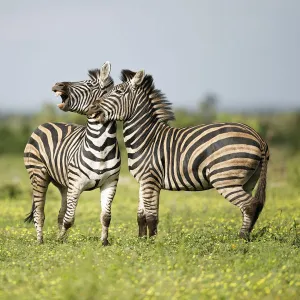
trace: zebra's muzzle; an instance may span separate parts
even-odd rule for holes
[[[56,96],[60,96],[62,101],[62,103],[57,104],[58,108],[59,108],[64,111],[67,111],[67,101],[69,96],[68,93],[68,88],[66,84],[62,83],[57,83],[52,87],[52,91],[55,92]]]
[[[97,112],[90,110],[89,110],[87,114],[87,115],[89,119],[93,119],[103,124],[104,123],[105,123],[107,119],[105,114],[106,113],[101,110],[95,111]]]
[[[88,110],[86,114],[87,114],[88,118],[92,118],[96,120],[101,123],[105,123],[107,118],[107,117],[104,111],[102,110],[101,105],[102,99],[96,99],[93,104],[89,106]]]

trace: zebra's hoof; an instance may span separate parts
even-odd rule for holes
[[[65,243],[67,239],[67,236],[65,235],[59,235],[57,238],[57,242],[61,243]]]
[[[248,232],[240,231],[239,236],[242,240],[243,239],[248,242],[250,241],[250,233]]]
[[[44,244],[44,243],[43,239],[41,239],[37,241],[38,245],[40,245]]]
[[[66,239],[62,238],[58,238],[60,239],[57,239],[57,242],[62,244],[66,242]]]
[[[107,240],[102,240],[102,245],[105,246],[110,246],[110,244],[108,240],[106,239]]]

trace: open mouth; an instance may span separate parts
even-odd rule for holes
[[[94,114],[94,118],[98,121],[103,124],[104,123],[106,122],[106,115],[104,111],[100,110]]]
[[[66,111],[67,107],[68,93],[66,90],[66,87],[60,84],[57,84],[53,86],[52,91],[55,92],[55,93],[57,97],[60,96],[62,101],[61,103],[57,104],[58,108],[60,108],[62,110]]]

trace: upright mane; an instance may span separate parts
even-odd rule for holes
[[[100,69],[92,69],[88,71],[88,73],[89,77],[93,80],[98,80],[96,79],[100,77]]]
[[[174,114],[172,110],[172,103],[168,101],[163,93],[159,90],[155,88],[153,76],[146,74],[140,86],[144,89],[148,96],[153,109],[153,112],[156,117],[158,121],[165,123],[175,119]],[[126,69],[121,71],[121,77],[122,82],[130,81],[135,75],[137,73]]]

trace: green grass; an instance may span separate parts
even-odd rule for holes
[[[268,181],[267,203],[253,231],[252,242],[248,243],[236,238],[241,224],[241,216],[239,210],[231,205],[213,190],[199,193],[177,192],[161,192],[159,234],[155,240],[141,240],[137,238],[136,212],[138,196],[138,185],[124,169],[113,205],[110,237],[111,247],[102,247],[99,238],[101,229],[99,221],[99,191],[82,193],[77,210],[75,225],[70,231],[68,241],[63,245],[56,241],[56,220],[60,202],[58,192],[53,188],[49,189],[46,207],[46,221],[44,229],[44,244],[40,246],[36,244],[36,236],[34,226],[23,223],[24,216],[30,211],[31,201],[29,181],[21,158],[5,156],[0,158],[1,173],[0,178],[0,299],[256,299],[298,299],[300,292],[300,189],[287,184],[287,176],[278,166],[278,160],[271,165]]]

